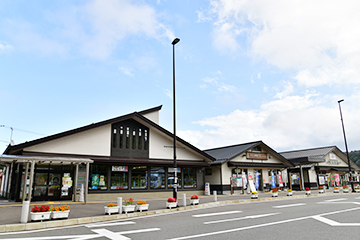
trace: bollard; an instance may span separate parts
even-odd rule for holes
[[[182,194],[183,198],[183,206],[186,207],[186,194]]]
[[[213,191],[214,199],[215,202],[217,202],[217,191]]]
[[[118,197],[117,200],[117,205],[119,208],[119,213],[122,214],[122,197]]]
[[[21,219],[20,222],[23,223],[27,223],[28,221],[29,209],[30,205],[30,201],[24,201],[22,205],[21,215]]]

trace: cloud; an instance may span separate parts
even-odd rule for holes
[[[335,0],[327,1],[270,1],[246,0],[242,1],[226,0],[213,0],[207,14],[207,18],[211,17],[214,21],[213,42],[217,49],[224,52],[232,52],[238,50],[240,40],[246,39],[247,53],[253,58],[260,61],[264,61],[283,70],[290,71],[295,71],[293,77],[299,84],[307,87],[327,85],[352,84],[360,85],[360,71],[358,67],[360,63],[360,28],[359,1],[340,2]]]
[[[5,52],[7,52],[13,50],[13,47],[11,45],[5,44],[5,45],[0,43],[0,53]]]
[[[202,84],[201,83],[200,88],[207,88],[209,85],[214,87],[218,90],[215,91],[219,93],[224,92],[236,92],[237,88],[236,87],[232,85],[226,84],[224,82],[220,82],[218,78],[217,77],[209,78],[211,77],[206,77],[201,80],[206,84]]]
[[[337,104],[337,96],[328,96],[306,91],[303,95],[286,95],[285,93],[281,99],[275,99],[267,103],[262,104],[259,109],[249,110],[236,110],[228,114],[215,117],[205,118],[199,121],[193,123],[204,130],[188,131],[178,131],[179,136],[190,142],[201,149],[205,149],[261,140],[277,151],[282,151],[335,145],[341,148],[344,146],[339,111]],[[346,108],[343,114],[347,131],[347,137],[350,149],[359,149],[355,147],[360,145],[360,141],[358,137],[360,133],[360,129],[357,127],[360,117],[357,113],[357,108],[355,103],[360,100],[359,96],[352,96],[347,103]],[[325,107],[318,104],[323,101],[331,101],[331,107]]]
[[[133,69],[131,68],[119,67],[119,71],[120,70],[126,75],[132,77],[134,77],[134,74],[132,73]]]

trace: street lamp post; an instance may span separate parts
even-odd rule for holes
[[[341,104],[339,104],[345,100],[343,99],[342,99],[338,101],[340,113],[342,125],[343,132],[345,145],[347,158],[348,162],[349,170],[349,178],[351,185],[353,193],[354,191],[354,186],[352,181],[351,180],[351,175],[352,177],[351,171],[350,160],[348,150],[346,138],[344,126],[342,114],[341,108]]]
[[[177,170],[176,151],[176,117],[175,98],[175,44],[177,44],[180,40],[179,38],[175,38],[172,43],[173,47],[173,133],[174,131],[173,138],[173,156],[174,164],[173,162],[174,172],[174,183],[173,194],[173,198],[177,199]]]

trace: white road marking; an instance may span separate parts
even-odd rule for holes
[[[170,240],[175,240],[190,239],[215,235],[221,234],[225,234],[227,233],[240,231],[269,226],[286,223],[291,222],[304,220],[312,218],[315,219],[314,217],[325,215],[329,215],[339,213],[357,210],[360,210],[360,207],[356,207],[358,208],[354,208],[345,210],[331,212],[317,215],[302,217],[298,218],[290,219],[274,222],[267,223],[263,224],[255,225],[239,228],[232,229],[219,231],[215,232],[211,232],[207,233],[194,235],[181,237],[169,239]]]
[[[283,205],[277,206],[273,206],[273,208],[285,208],[289,207],[302,206],[307,204],[305,203],[299,203],[295,204]]]
[[[192,217],[206,217],[213,216],[222,215],[231,214],[240,213],[243,211],[231,211],[227,212],[223,212],[213,213],[204,214],[192,215]]]
[[[281,214],[279,213],[271,213],[269,214],[255,215],[251,216],[247,216],[239,218],[226,219],[222,220],[206,222],[203,223],[205,224],[210,224],[226,222],[239,220],[252,219],[264,217],[270,216],[278,214]]]
[[[89,234],[83,235],[85,234],[77,235],[58,236],[36,237],[26,237],[27,240],[59,240],[63,239],[74,240],[86,240],[98,238],[103,237],[105,237],[109,239],[122,240],[131,239],[129,238],[121,235],[127,234],[140,233],[162,230],[159,228],[150,228],[148,229],[132,230],[128,231],[118,232],[113,232],[106,229],[97,229],[91,230],[96,234]],[[22,240],[25,238],[21,237],[23,238],[16,238],[2,239],[5,240]]]
[[[135,222],[134,222],[128,221],[130,222],[118,222],[106,223],[96,224],[92,224],[84,225],[89,228],[102,227],[111,226],[120,225],[124,225],[135,224]]]
[[[353,226],[360,226],[360,223],[341,223],[334,221],[330,219],[325,218],[321,216],[313,216],[313,218],[317,220],[327,224],[331,226],[346,226],[344,227]]]
[[[347,198],[341,198],[337,199],[325,200],[325,202],[331,202],[340,201],[347,200]]]

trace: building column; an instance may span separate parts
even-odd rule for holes
[[[33,183],[34,175],[35,161],[31,161],[30,179],[29,186],[29,191],[28,195],[27,200],[31,202],[32,193]]]
[[[77,193],[78,177],[79,170],[79,166],[80,165],[76,164],[75,169],[75,175],[74,184],[73,197],[73,201],[75,202],[78,200],[76,199]]]
[[[12,189],[11,188],[12,177],[13,173],[12,175],[14,165],[13,161],[10,166],[9,173],[8,183],[7,186],[6,197],[9,198],[10,198],[10,193]]]
[[[86,163],[86,177],[85,182],[84,197],[84,204],[87,204],[88,188],[89,172],[89,163]]]
[[[300,184],[300,190],[303,190],[304,188],[303,173],[302,165],[300,165],[300,181],[301,179]]]
[[[27,189],[26,185],[28,176],[29,163],[27,161],[25,169],[24,182],[23,187],[22,198],[22,202],[24,202],[26,198],[26,189],[27,191],[26,187]]]

